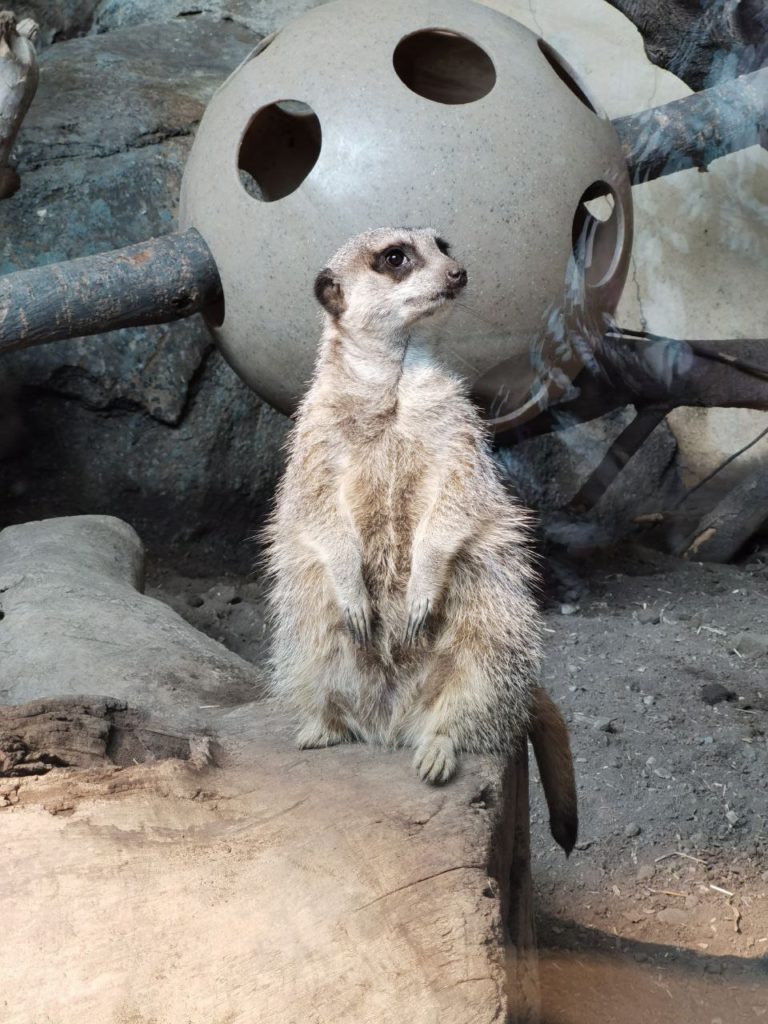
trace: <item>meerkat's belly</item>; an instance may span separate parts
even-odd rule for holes
[[[371,447],[354,466],[350,466],[345,483],[345,496],[353,518],[362,547],[363,575],[371,598],[377,605],[403,599],[410,573],[415,529],[425,509],[424,486],[424,467],[419,458],[419,451],[404,438],[396,435],[386,437]]]

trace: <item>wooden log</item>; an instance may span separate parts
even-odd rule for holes
[[[146,714],[130,708],[124,701],[107,697],[60,696],[35,700],[21,705],[0,706],[0,778],[17,778],[43,775],[55,768],[88,768],[109,765],[128,765],[168,758],[191,760],[195,765],[200,758],[202,737],[182,736],[166,730],[150,720]],[[207,758],[212,753],[206,748]]]
[[[689,168],[705,168],[718,157],[761,143],[768,121],[768,67],[756,71],[679,100],[612,121],[621,141],[633,185]]]
[[[8,163],[11,151],[23,119],[36,92],[39,77],[34,42],[38,29],[37,23],[27,18],[17,24],[15,16],[9,11],[0,11],[0,199],[7,198],[17,190],[20,184],[18,174]]]
[[[679,547],[676,553],[689,560],[724,563],[732,560],[768,518],[768,473],[762,465],[735,485],[728,493],[699,523],[696,528]]]
[[[532,420],[520,424],[510,423],[495,438],[497,444],[514,444],[542,434],[566,428],[576,422],[587,422],[629,405],[664,408],[668,411],[681,406],[749,408],[768,411],[768,339],[736,339],[688,341],[624,329],[616,325],[608,330],[602,338],[592,339],[592,363],[577,376],[571,394],[566,400],[555,403]]]
[[[209,249],[198,232],[190,229],[110,252],[14,273],[0,279],[0,353],[67,338],[85,336],[125,327],[174,321],[207,310],[212,319],[221,321],[223,302],[219,275]]]

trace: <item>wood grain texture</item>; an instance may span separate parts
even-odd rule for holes
[[[207,246],[197,231],[190,229],[110,252],[19,272],[0,278],[0,353],[67,338],[80,337],[129,326],[170,322],[207,309],[213,316],[220,315],[221,285],[215,264]]]

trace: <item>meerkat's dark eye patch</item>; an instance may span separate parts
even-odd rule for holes
[[[449,255],[450,245],[449,243],[440,237],[435,237],[435,243],[440,252],[445,255]]]
[[[422,263],[412,245],[404,242],[397,245],[391,245],[374,256],[371,263],[372,269],[379,273],[387,274],[397,280],[401,280]]]

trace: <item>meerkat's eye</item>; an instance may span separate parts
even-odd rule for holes
[[[399,268],[407,261],[407,257],[403,250],[398,248],[394,248],[386,251],[384,258],[388,266],[395,268]]]

